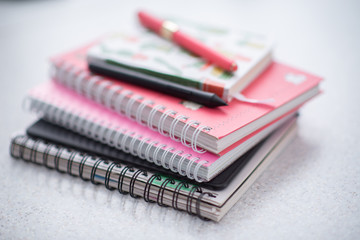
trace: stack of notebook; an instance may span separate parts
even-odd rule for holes
[[[192,30],[204,41],[217,48],[224,48],[237,62],[239,69],[236,73],[230,73],[222,70],[148,31],[141,29],[132,33],[115,34],[52,58],[51,63],[51,80],[31,89],[24,101],[25,108],[40,117],[38,121],[29,127],[25,133],[12,137],[10,152],[13,157],[41,164],[59,171],[78,176],[95,184],[102,183],[106,188],[135,197],[141,197],[146,201],[195,214],[201,218],[219,221],[285,146],[295,133],[298,110],[307,101],[318,94],[320,78],[289,66],[271,60],[271,42],[263,35],[247,32],[234,33],[199,27]],[[91,72],[88,65],[114,69],[119,66],[133,72],[159,77],[163,79],[214,93],[227,102],[227,106],[211,108],[189,101],[113,78]]]

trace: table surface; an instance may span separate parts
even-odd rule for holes
[[[259,239],[269,238],[286,239],[353,239],[360,235],[360,140],[360,96],[359,66],[360,60],[360,5],[358,1],[190,1],[165,1],[134,1],[123,3],[119,1],[42,1],[0,1],[0,80],[1,124],[0,148],[1,152],[0,239],[47,239],[84,238],[93,239],[117,237],[160,239],[172,237],[176,239],[232,239],[236,238]],[[301,111],[298,134],[286,149],[219,223],[205,222],[184,213],[165,208],[107,190],[102,186],[95,186],[79,179],[52,171],[40,166],[11,159],[8,151],[11,134],[26,127],[34,118],[22,110],[21,103],[28,89],[48,79],[48,57],[78,46],[105,33],[129,27],[135,20],[135,12],[139,9],[148,9],[163,15],[184,17],[197,22],[234,28],[245,28],[272,34],[276,40],[274,55],[275,59],[324,77],[322,88],[324,93],[305,106]]]

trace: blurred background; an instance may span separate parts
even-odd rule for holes
[[[0,1],[0,107],[1,188],[0,197],[0,239],[46,239],[83,238],[94,239],[126,236],[130,239],[142,238],[155,239],[171,238],[186,239],[236,239],[240,238],[257,239],[271,238],[284,239],[354,239],[360,235],[360,149],[360,106],[359,82],[360,70],[360,1],[287,1],[283,0],[269,1],[254,0],[232,1],[143,1],[45,0],[19,1]],[[312,101],[301,110],[298,135],[282,154],[229,212],[220,223],[205,222],[184,213],[164,208],[106,190],[103,186],[96,186],[42,167],[11,159],[8,152],[9,140],[12,133],[25,128],[34,119],[22,110],[21,103],[28,89],[49,79],[49,57],[79,46],[107,33],[131,28],[137,24],[136,13],[139,9],[147,10],[165,18],[174,16],[205,24],[236,29],[247,29],[271,34],[275,40],[274,59],[323,77],[322,89],[324,93]]]

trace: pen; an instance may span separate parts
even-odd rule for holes
[[[171,82],[165,81],[160,78],[148,75],[121,67],[122,66],[107,65],[104,63],[100,63],[89,63],[89,69],[94,73],[102,75],[111,77],[119,80],[124,81],[157,91],[173,96],[184,99],[199,103],[205,106],[210,107],[215,107],[227,105],[225,101],[213,93],[203,91]]]
[[[237,71],[237,65],[235,61],[230,59],[210,48],[206,46],[202,43],[183,32],[179,30],[179,27],[175,23],[168,21],[159,19],[146,13],[142,11],[138,11],[138,16],[141,24],[155,32],[161,36],[176,43],[182,47],[192,52],[216,65],[228,71]]]

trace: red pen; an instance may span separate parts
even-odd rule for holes
[[[142,11],[138,11],[138,16],[141,24],[155,32],[161,36],[176,43],[182,47],[209,61],[214,64],[228,71],[237,71],[237,66],[236,62],[213,50],[206,46],[202,43],[179,30],[179,27],[175,23],[168,21],[159,19],[148,14]]]

